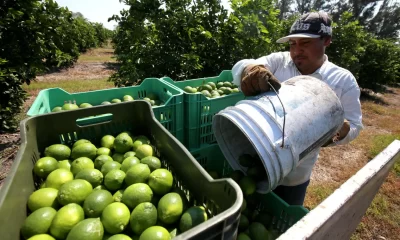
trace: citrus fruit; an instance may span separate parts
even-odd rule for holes
[[[177,193],[175,193],[171,192],[173,193],[168,193],[163,196],[160,200],[158,204],[158,217],[163,223],[168,224],[172,224],[178,221],[181,216],[183,212],[183,202],[181,196]]]
[[[251,240],[251,239],[248,235],[244,233],[240,233],[237,238],[237,240]]]
[[[140,160],[136,157],[133,156],[125,158],[123,162],[122,161],[121,169],[122,171],[127,172],[132,166],[140,163]]]
[[[93,191],[102,190],[107,190],[108,191],[106,187],[104,185],[100,185],[98,186],[94,188],[93,187]]]
[[[76,159],[82,157],[86,157],[90,159],[95,159],[97,154],[97,150],[96,146],[91,143],[81,143],[72,149],[71,156],[72,159]]]
[[[239,182],[243,177],[244,176],[243,172],[239,170],[236,170],[232,172],[231,173],[229,176],[231,178],[236,182],[239,183]]]
[[[259,181],[265,178],[266,178],[266,172],[263,166],[256,166],[248,168],[247,172],[247,176],[251,177],[252,178],[256,181]]]
[[[115,161],[106,161],[108,162],[104,163],[101,169],[101,171],[104,177],[106,175],[111,171],[114,170],[119,170],[121,168],[121,164]]]
[[[145,202],[151,202],[153,195],[153,193],[151,189],[147,184],[141,183],[137,183],[127,187],[123,193],[121,200],[122,203],[126,204],[129,208],[133,209],[139,204]]]
[[[149,175],[149,179],[148,184],[151,188],[155,194],[162,195],[163,195],[169,192],[172,187],[173,183],[173,177],[171,173],[166,169],[156,169]]]
[[[62,107],[56,106],[58,107],[54,107],[51,112],[57,112],[62,111]]]
[[[87,108],[92,107],[92,105],[88,103],[83,103],[79,105],[79,108]]]
[[[56,239],[51,236],[47,234],[39,234],[34,236],[33,236],[27,240],[54,240]]]
[[[45,183],[46,185],[46,187],[51,188],[59,189],[59,187],[65,183],[70,181],[73,180],[73,173],[65,169],[57,169],[53,171],[47,176]]]
[[[208,218],[207,214],[204,208],[205,207],[197,206],[193,206],[185,211],[181,217],[180,219],[179,228],[181,232],[184,232],[206,221]]]
[[[86,169],[94,169],[94,165],[93,161],[90,158],[86,157],[80,157],[76,159],[71,163],[71,171],[75,177],[81,170]]]
[[[48,157],[52,157],[56,159],[57,160],[62,160],[70,158],[71,150],[68,146],[61,144],[53,144],[45,149],[44,154],[44,155]]]
[[[147,228],[140,236],[139,240],[170,240],[171,238],[170,234],[169,233],[164,227],[158,226],[154,226]]]
[[[256,182],[251,178],[247,176],[245,176],[239,181],[239,185],[242,190],[244,195],[250,195],[254,193],[256,189]]]
[[[119,103],[122,101],[119,99],[113,99],[112,98],[111,103]]]
[[[135,152],[136,152],[136,154],[135,156],[140,159],[142,159],[146,157],[154,155],[153,154],[153,150],[152,146],[151,146],[147,144],[143,144],[139,146],[138,146]]]
[[[82,179],[76,179],[62,185],[59,190],[57,198],[58,202],[62,205],[66,205],[71,203],[75,203],[79,204],[83,203],[87,196],[91,193],[93,189],[91,184],[87,181]]]
[[[38,177],[45,178],[53,171],[58,168],[58,162],[55,158],[51,157],[44,157],[42,158],[41,158],[35,163],[33,171]]]
[[[139,235],[146,229],[150,227],[155,225],[157,222],[157,210],[155,206],[152,203],[148,202],[144,202],[136,206],[132,212],[130,219],[130,224],[131,228],[134,233]]]
[[[133,239],[128,236],[124,234],[117,234],[115,235],[114,235],[107,239],[108,240],[131,240]]]
[[[77,140],[73,145],[72,148],[74,148],[79,145],[83,143],[91,143],[89,140],[85,139],[79,139],[81,140]]]
[[[102,224],[99,218],[88,218],[78,223],[72,228],[67,237],[66,240],[102,240],[103,238],[104,233],[104,229]]]
[[[92,186],[94,188],[102,184],[103,180],[103,174],[97,169],[84,169],[82,170],[76,174],[75,179],[82,179],[88,181]]]
[[[101,217],[101,221],[103,224],[104,228],[107,232],[111,234],[115,234],[120,233],[124,231],[129,222],[130,216],[130,212],[128,208],[125,204],[119,202],[115,202],[110,204],[103,210]]]
[[[57,212],[54,208],[50,207],[44,207],[37,210],[32,213],[25,219],[21,229],[22,236],[27,239],[28,238],[38,234],[42,234],[47,233],[53,219]]]
[[[132,101],[135,99],[130,95],[125,95],[124,94],[123,99],[124,102],[128,101]]]
[[[114,202],[113,198],[110,192],[106,190],[97,190],[99,191],[94,191],[89,194],[84,201],[83,205],[83,209],[86,217],[93,218],[100,217],[102,212],[106,206],[107,206],[113,202]]]
[[[117,162],[122,163],[125,158],[124,159],[124,154],[121,153],[117,153],[117,152],[112,155],[113,160]]]
[[[146,183],[149,177],[150,173],[150,169],[146,164],[138,163],[129,168],[130,169],[126,172],[125,183],[126,181],[127,185],[131,185],[137,183]]]
[[[129,134],[125,133],[121,133],[115,138],[114,143],[114,148],[116,152],[124,154],[125,153],[129,151],[133,146],[133,141]]]
[[[71,166],[71,162],[68,160],[60,160],[62,161],[58,161],[58,168],[60,169],[64,169],[70,171]]]
[[[121,188],[125,178],[125,172],[121,170],[111,170],[110,172],[106,174],[104,180],[104,184],[108,190],[109,189],[111,191],[115,191]]]
[[[250,224],[249,229],[249,237],[253,240],[259,240],[266,239],[270,239],[269,234],[270,236],[270,234],[266,228],[261,223],[257,222],[254,222]]]
[[[81,206],[77,204],[73,203],[66,205],[58,210],[51,224],[49,231],[52,236],[58,239],[65,239],[72,228],[78,223],[84,219],[84,212]]]
[[[101,142],[100,143],[101,147],[105,147],[111,149],[113,149],[114,142],[115,138],[111,135],[106,135],[101,138]]]
[[[40,208],[47,207],[52,207],[56,209],[58,208],[59,204],[57,200],[57,198],[58,190],[53,188],[42,188],[38,190],[37,190],[30,195],[28,199],[28,208],[33,212]]]
[[[158,157],[152,156],[147,156],[149,157],[142,158],[140,161],[141,163],[146,164],[149,166],[151,172],[157,169],[161,168],[161,162]]]
[[[127,157],[132,157],[136,155],[136,153],[132,151],[129,151],[124,154],[124,159],[129,158]]]
[[[123,196],[124,191],[125,190],[121,189],[117,191],[116,191],[113,196],[113,200],[116,202],[121,202],[122,194]]]
[[[79,109],[79,107],[75,104],[69,103],[65,103],[62,107],[63,110],[72,110]]]
[[[98,147],[96,154],[97,156],[104,155],[111,155],[111,150],[108,148],[104,147],[100,147],[99,149]]]
[[[239,229],[243,231],[243,230],[247,229],[249,225],[249,221],[247,217],[246,216],[242,214],[240,217],[239,225]]]
[[[94,161],[94,167],[99,170],[101,170],[101,169],[105,162],[109,161],[113,161],[113,159],[108,155],[99,155],[99,157],[98,155]]]

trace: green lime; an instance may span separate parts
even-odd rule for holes
[[[108,162],[104,163],[101,169],[101,171],[104,177],[105,176],[111,171],[114,170],[119,170],[121,168],[121,164],[115,161],[106,161]]]
[[[266,228],[261,223],[257,222],[252,222],[249,227],[249,237],[253,240],[258,240],[271,239],[270,236],[270,234]]]
[[[91,143],[81,143],[72,149],[71,156],[72,159],[76,159],[82,157],[86,157],[90,159],[95,159],[97,155],[97,148]]]
[[[80,108],[75,104],[69,103],[65,103],[62,107],[63,110],[75,110]]]
[[[245,233],[240,233],[237,238],[237,240],[251,240],[251,238]]]
[[[128,236],[124,234],[117,234],[115,235],[114,235],[107,239],[108,240],[131,240],[133,239]]]
[[[81,221],[84,220],[84,212],[81,206],[77,204],[73,203],[66,205],[58,210],[51,224],[49,232],[52,236],[58,239],[64,239],[66,238],[68,234],[75,225]]]
[[[125,153],[132,149],[133,145],[133,141],[131,137],[126,133],[120,133],[115,139],[114,144],[114,148],[116,152],[124,154]]]
[[[81,139],[77,141],[73,144],[72,148],[74,148],[79,145],[85,143],[91,143],[89,140],[85,139]]]
[[[86,157],[80,157],[76,159],[71,163],[71,171],[75,177],[81,170],[86,169],[94,169],[94,164],[92,160],[90,158]]]
[[[254,193],[256,189],[256,182],[251,178],[247,176],[245,176],[239,181],[239,185],[242,190],[244,195],[250,195]]]
[[[205,207],[197,206],[193,206],[185,211],[181,217],[180,220],[179,228],[181,232],[184,232],[206,221],[208,218],[207,214],[204,208]]]
[[[129,151],[124,154],[124,159],[129,158],[127,157],[132,157],[136,155],[136,153],[132,151]]]
[[[122,196],[124,192],[123,188],[122,190],[121,188],[120,190],[116,191],[113,196],[113,200],[116,202],[121,202]]]
[[[113,99],[112,98],[111,103],[119,103],[122,101],[119,99]]]
[[[158,226],[154,226],[147,228],[140,236],[139,240],[170,240],[171,238],[170,234],[169,233],[164,227]]]
[[[45,149],[44,155],[48,157],[52,157],[56,159],[57,160],[62,160],[70,158],[71,150],[68,146],[61,144],[53,144]]]
[[[65,169],[56,169],[50,173],[46,179],[46,187],[51,188],[59,189],[61,185],[62,185],[65,183],[73,180],[73,173]]]
[[[113,149],[114,145],[114,142],[115,138],[111,135],[106,135],[102,137],[100,145],[102,146],[100,147],[105,147],[111,149]]]
[[[244,215],[242,214],[240,217],[239,225],[239,229],[242,231],[243,231],[249,227],[249,222],[248,218]]]
[[[51,236],[47,234],[39,234],[34,236],[33,236],[27,240],[57,240]]]
[[[38,190],[37,190],[30,195],[28,199],[28,208],[33,212],[37,210],[38,209],[45,207],[52,207],[56,209],[58,208],[59,204],[57,200],[58,190],[53,188],[42,188]]]
[[[94,188],[102,184],[103,180],[103,175],[99,170],[95,169],[82,169],[75,177],[75,179],[82,179],[88,181],[92,186]]]
[[[101,170],[101,169],[104,164],[105,163],[109,161],[113,161],[112,157],[111,157],[108,155],[99,155],[99,157],[98,155],[94,161],[94,165],[95,169]]]
[[[125,181],[128,186],[137,183],[146,183],[149,177],[150,173],[150,169],[146,164],[138,163],[129,168],[129,169],[126,173]]]
[[[157,169],[161,168],[161,162],[159,158],[152,156],[147,156],[149,157],[142,158],[140,161],[141,163],[146,164],[149,166],[151,172]]]
[[[91,192],[84,201],[83,205],[83,209],[86,217],[93,218],[100,217],[102,212],[105,208],[107,206],[113,202],[114,202],[113,198],[110,192],[106,190],[99,190]]]
[[[102,240],[103,238],[104,233],[104,229],[102,224],[100,220],[100,218],[88,218],[78,223],[72,228],[67,237],[66,240]]]
[[[79,105],[79,108],[87,108],[92,107],[92,105],[88,103],[83,103]]]
[[[155,194],[162,195],[163,195],[169,192],[172,187],[173,183],[173,177],[171,173],[166,169],[156,169],[149,175],[149,179],[148,184],[151,188]]]
[[[121,170],[112,170],[105,176],[104,181],[104,185],[111,191],[115,191],[121,188],[125,178],[125,172]]]
[[[138,146],[135,152],[136,152],[136,154],[135,156],[140,159],[142,159],[149,156],[153,156],[153,150],[152,146],[151,146],[147,144],[143,144],[139,146]]]
[[[62,185],[59,190],[57,198],[58,202],[62,205],[66,205],[72,203],[82,204],[86,198],[92,191],[93,190],[92,186],[88,181],[81,179],[76,179]]]
[[[124,154],[122,153],[116,153],[118,152],[114,153],[112,156],[112,159],[117,162],[122,163],[125,158],[124,159]]]
[[[28,216],[25,220],[21,228],[21,232],[23,237],[26,239],[35,235],[39,234],[43,234],[47,233],[52,221],[55,216],[57,211],[54,208],[50,207],[44,207],[35,211]]]
[[[62,111],[62,107],[56,106],[58,107],[54,107],[51,112],[57,112]]]
[[[129,222],[130,216],[130,212],[128,208],[125,204],[119,202],[115,202],[110,204],[103,210],[101,217],[101,221],[103,224],[104,228],[108,233],[115,234],[120,233],[124,231]]]
[[[229,176],[231,178],[237,183],[239,183],[241,179],[242,179],[244,175],[242,171],[238,170],[234,170],[236,171],[231,172]]]
[[[38,177],[45,178],[53,171],[58,168],[58,162],[55,158],[51,157],[44,157],[42,158],[41,158],[35,163],[33,171]]]
[[[62,161],[58,161],[58,168],[60,169],[64,169],[70,171],[71,167],[71,163],[70,160],[60,160]]]
[[[146,229],[157,224],[157,210],[155,206],[152,203],[148,202],[144,202],[136,206],[132,212],[130,219],[130,224],[131,228],[134,233],[139,235]]]
[[[183,212],[183,202],[181,196],[177,193],[175,193],[171,192],[173,193],[168,193],[163,196],[160,200],[158,204],[158,217],[163,223],[168,224],[172,224],[177,222],[180,218]]]
[[[129,157],[125,158],[126,159],[122,162],[121,169],[122,171],[127,172],[130,168],[131,167],[134,165],[139,164],[141,162],[137,157],[133,156]]]
[[[100,147],[99,149],[98,147],[96,154],[97,156],[104,155],[109,155],[110,157],[111,153],[111,150],[108,148],[104,147]]]
[[[138,183],[131,185],[125,189],[121,199],[121,202],[125,203],[129,208],[133,209],[139,204],[145,202],[151,202],[153,195],[153,193],[151,189],[147,184],[141,183]]]
[[[100,185],[98,186],[94,188],[93,187],[93,191],[101,190],[105,190],[108,191],[108,190],[104,185]]]

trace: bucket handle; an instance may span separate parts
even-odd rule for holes
[[[282,138],[282,143],[280,147],[283,148],[284,148],[284,143],[285,131],[285,127],[286,113],[285,108],[281,100],[277,91],[276,90],[268,80],[269,87],[270,86],[276,94],[282,106],[283,112],[283,121]]]

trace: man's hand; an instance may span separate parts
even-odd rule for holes
[[[276,91],[280,89],[281,85],[280,83],[270,71],[262,65],[258,65],[250,64],[243,71],[241,77],[241,90],[245,96],[254,96],[271,90],[268,82],[273,86]]]
[[[346,120],[344,120],[344,122],[341,128],[329,141],[325,143],[322,147],[325,147],[333,143],[341,140],[345,138],[350,130],[350,123]]]

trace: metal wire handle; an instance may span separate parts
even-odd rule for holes
[[[283,126],[282,141],[281,148],[285,147],[284,146],[284,141],[285,131],[285,127],[286,113],[285,108],[279,96],[277,91],[276,90],[268,80],[269,87],[270,86],[276,94],[282,106],[283,110]]]

